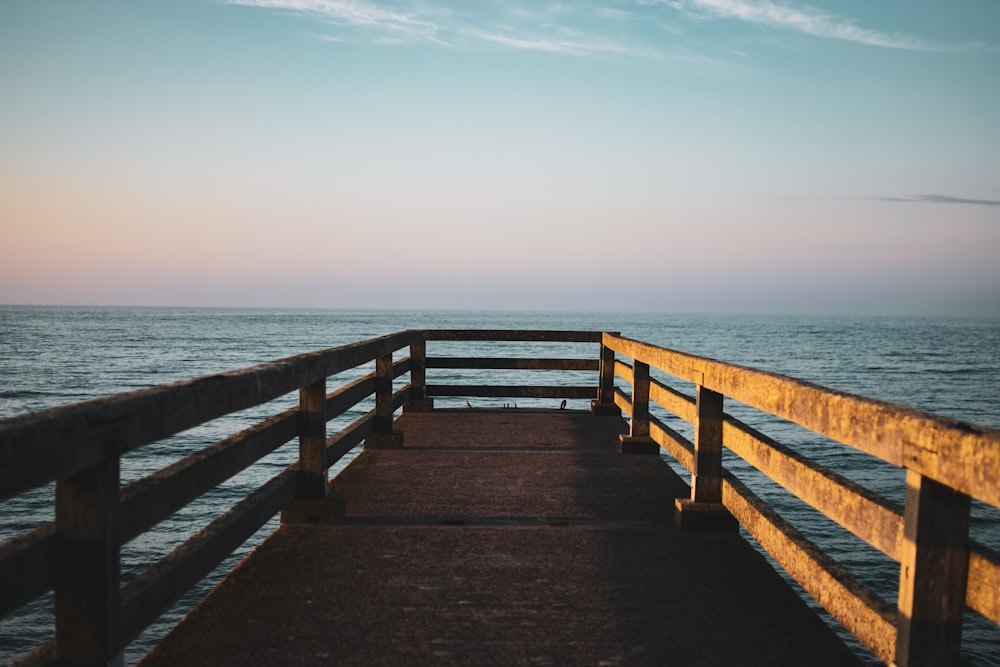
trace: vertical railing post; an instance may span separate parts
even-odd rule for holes
[[[393,449],[403,447],[403,432],[393,430],[393,370],[392,353],[376,358],[375,389],[375,412],[372,432],[365,441],[365,448],[380,449]]]
[[[633,363],[632,398],[632,410],[629,434],[620,436],[621,454],[659,454],[659,446],[650,438],[650,423],[649,404],[650,382],[649,365],[636,359]]]
[[[614,384],[615,351],[606,344],[605,338],[612,335],[619,335],[619,332],[605,332],[602,336],[602,341],[600,349],[598,395],[597,399],[591,402],[591,410],[594,415],[621,417],[621,412],[615,403]]]
[[[281,511],[282,524],[311,523],[338,523],[343,517],[343,498],[328,493],[328,468],[326,460],[326,382],[325,378],[299,389],[299,409],[298,420],[299,442],[299,459],[296,480],[296,498]]]
[[[56,652],[59,664],[99,665],[121,664],[120,642],[120,557],[118,528],[119,522],[120,466],[118,456],[112,457],[93,468],[56,482],[56,528],[60,541],[54,576],[56,622]]]
[[[692,473],[691,500],[697,503],[722,503],[722,441],[723,395],[698,385],[696,396],[696,412],[694,469]]]
[[[904,520],[904,540],[900,561],[900,583],[898,599],[898,627],[895,664],[899,667],[953,667],[959,665],[962,624],[968,576],[970,505],[970,497],[909,469]]]
[[[433,408],[433,399],[429,399],[426,394],[426,340],[421,333],[421,339],[410,344],[410,359],[411,363],[410,374],[410,396],[403,408],[404,412],[430,412]]]
[[[325,410],[326,398],[326,383],[324,379],[299,389],[299,468],[297,478],[296,497],[312,500],[325,498],[327,490],[327,468],[325,458],[326,428]]]
[[[723,447],[722,430],[724,416],[723,405],[723,395],[698,384],[696,391],[696,412],[694,454],[694,467],[692,473],[691,494],[689,499],[677,499],[675,503],[675,516],[677,524],[681,529],[726,530],[735,530],[739,525],[722,504],[722,451]]]

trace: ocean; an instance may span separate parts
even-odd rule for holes
[[[464,328],[605,330],[690,353],[785,374],[828,387],[881,399],[1000,429],[1000,320],[912,318],[629,313],[472,312],[0,306],[0,418],[241,367],[411,328]],[[899,566],[774,486],[737,458],[727,455],[725,463],[799,528],[888,601],[895,603]],[[122,578],[125,582],[296,458],[294,441],[123,548]],[[727,411],[780,441],[901,504],[905,493],[902,472],[781,420],[727,402]],[[223,418],[129,454],[122,463],[123,484],[131,482],[296,402],[292,394],[266,405]],[[49,595],[0,622],[0,663],[6,664],[52,636],[52,599]],[[275,528],[274,519],[126,649],[125,662],[132,665],[249,550]],[[52,519],[52,488],[44,488],[0,504],[0,539],[6,539]],[[963,665],[1000,665],[1000,628],[969,610],[963,633]],[[974,505],[971,538],[1000,550],[1000,510]],[[533,344],[525,347],[529,355],[597,357],[597,345]],[[472,371],[454,379],[450,370],[430,370],[428,382],[517,382],[516,371],[498,381],[495,371]],[[428,354],[495,355],[496,344],[471,343],[451,344],[430,342]],[[334,421],[332,428],[351,422],[370,408],[364,406]],[[691,438],[689,426],[653,410],[672,427]],[[524,406],[557,404],[557,400],[518,400]],[[505,399],[472,399],[476,405],[501,405]],[[879,664],[850,638],[844,637],[871,664]],[[360,369],[342,375],[345,382],[371,370]],[[578,383],[578,378],[561,376],[553,382]]]

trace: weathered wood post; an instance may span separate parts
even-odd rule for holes
[[[299,459],[296,480],[296,498],[281,511],[281,522],[285,524],[304,523],[325,523],[338,522],[343,514],[343,498],[328,496],[328,482],[326,458],[326,380],[323,379],[299,389],[299,409],[298,420],[299,442]]]
[[[325,410],[326,396],[326,383],[324,379],[299,389],[300,406],[298,418],[299,422],[299,466],[296,485],[296,494],[298,498],[309,499],[321,499],[326,496],[327,486],[327,470],[325,458],[326,428]]]
[[[695,452],[690,499],[675,499],[675,518],[678,528],[700,530],[736,530],[739,524],[722,505],[722,428],[724,416],[723,405],[723,395],[698,384],[696,394]]]
[[[56,654],[60,664],[97,665],[120,665],[120,557],[118,529],[119,525],[120,464],[117,455],[112,455],[109,459],[90,469],[56,482],[56,530],[60,540],[54,575],[56,626]]]
[[[659,445],[650,438],[650,423],[649,404],[650,384],[649,365],[636,359],[633,362],[632,401],[632,411],[629,434],[620,436],[620,451],[624,454],[659,454]]]
[[[411,362],[410,375],[410,396],[403,408],[404,412],[430,412],[433,408],[433,399],[426,397],[426,340],[421,332],[420,340],[410,344],[410,358]]]
[[[959,663],[963,614],[967,589],[969,549],[970,497],[909,469],[904,520],[904,540],[900,561],[900,583],[898,599],[898,626],[895,664],[899,667],[957,667]]]
[[[375,393],[375,412],[372,432],[365,441],[364,447],[375,449],[393,449],[403,447],[403,432],[393,430],[393,371],[392,352],[376,358]]]
[[[614,390],[614,377],[615,353],[613,349],[608,346],[604,338],[608,336],[617,336],[620,332],[605,332],[602,336],[602,341],[600,349],[600,356],[598,394],[598,398],[591,402],[591,410],[593,415],[621,417],[621,412],[615,403]]]

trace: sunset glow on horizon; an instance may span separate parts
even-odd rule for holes
[[[251,307],[626,310],[961,315],[1000,315],[1000,4],[727,0],[615,0],[579,3],[327,0],[196,0],[134,3],[13,0],[0,7],[0,304],[166,305]]]

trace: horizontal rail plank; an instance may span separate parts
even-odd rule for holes
[[[620,360],[616,359],[614,365],[614,373],[626,381],[631,384],[634,378],[634,375],[632,366]]]
[[[728,415],[723,424],[724,445],[787,490],[837,523],[895,560],[899,560],[903,541],[903,508],[839,474],[826,468],[762,434]]]
[[[650,437],[664,449],[688,471],[693,471],[695,458],[693,443],[688,440],[665,424],[654,417],[650,419]]]
[[[506,358],[460,357],[427,357],[427,368],[446,369],[502,369],[525,370],[592,371],[599,371],[600,361],[595,359]]]
[[[995,623],[1000,624],[1000,553],[981,545],[973,544],[969,559],[969,568],[966,601],[967,605]]]
[[[410,400],[411,390],[411,385],[406,385],[395,392],[392,396],[392,407],[394,412],[397,410]]]
[[[896,609],[867,588],[835,561],[797,531],[735,477],[727,473],[723,480],[723,502],[726,507],[758,542],[781,566],[795,580],[823,607],[882,661],[890,665],[895,655],[896,627]]]
[[[54,561],[57,538],[54,523],[49,523],[0,544],[0,618],[4,617],[51,589],[53,585],[51,574]]]
[[[299,410],[296,406],[204,449],[200,450],[153,474],[126,487],[121,493],[121,544],[133,539],[186,505],[293,439],[298,435],[297,419]]]
[[[510,385],[429,385],[427,387],[427,395],[433,397],[483,397],[538,398],[597,399],[597,386],[544,386]]]
[[[802,426],[896,465],[913,470],[996,507],[1000,507],[1000,485],[996,484],[992,471],[1000,469],[1000,431],[912,409],[899,405],[833,390],[786,376],[721,362],[612,335],[604,335],[604,344],[617,352],[649,364],[669,374],[697,384]]]
[[[359,365],[420,340],[420,331],[406,331],[349,345],[300,355],[235,371],[207,376],[80,403],[0,421],[0,500],[95,466],[102,461],[230,413],[264,403],[321,379]]]
[[[603,332],[597,332],[557,330],[492,330],[482,329],[460,330],[430,329],[423,332],[425,339],[429,341],[489,341],[512,342],[562,342],[585,343],[601,343]]]
[[[407,357],[402,359],[398,360],[393,363],[392,374],[393,379],[397,378],[407,373],[409,373],[412,367],[412,361],[410,357]]]
[[[327,440],[326,449],[326,464],[329,468],[338,461],[352,449],[363,441],[373,430],[375,411],[372,410],[365,415],[343,429]]]
[[[350,383],[327,395],[325,411],[325,417],[327,421],[335,418],[350,410],[363,400],[375,394],[375,373],[371,373]]]
[[[626,416],[631,417],[633,410],[631,399],[624,391],[616,387],[614,391],[614,402],[617,407],[621,409]]]
[[[273,478],[131,581],[122,588],[122,622],[120,640],[123,646],[134,639],[166,609],[184,593],[209,573],[271,518],[294,497],[296,471],[290,467]]]
[[[656,380],[650,380],[650,400],[689,423],[694,424],[697,416],[696,403],[695,399]]]

